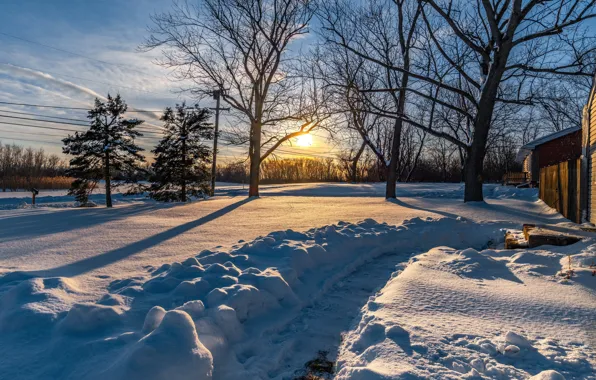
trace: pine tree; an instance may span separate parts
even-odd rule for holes
[[[187,109],[184,103],[180,105],[176,105],[175,109],[167,107],[161,119],[164,123],[165,130],[164,136],[157,147],[152,152],[157,156],[153,165],[154,176],[149,190],[151,198],[161,201],[169,202],[174,201],[186,202],[189,197],[198,197],[209,193],[209,184],[210,176],[207,164],[210,163],[211,150],[203,144],[203,140],[213,138],[213,126],[208,122],[211,112],[207,109],[201,109],[196,104],[194,108]]]
[[[83,133],[76,132],[64,139],[63,153],[74,156],[70,161],[67,175],[75,178],[69,191],[69,195],[74,195],[81,204],[86,204],[91,193],[97,186],[98,182],[103,179],[105,183],[106,207],[112,207],[111,193],[113,189],[125,183],[135,182],[134,178],[115,180],[113,176],[141,171],[140,163],[144,161],[144,157],[140,153],[143,149],[136,145],[134,139],[143,135],[134,128],[144,122],[136,119],[126,119],[122,116],[127,110],[127,105],[118,94],[114,99],[108,94],[106,103],[96,98],[94,108],[87,113],[90,120],[90,128]]]

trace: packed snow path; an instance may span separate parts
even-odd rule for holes
[[[349,330],[351,324],[358,313],[366,304],[370,296],[383,287],[397,269],[408,260],[410,254],[402,252],[383,255],[369,262],[348,275],[331,288],[323,297],[312,305],[306,308],[277,335],[275,343],[266,349],[271,353],[276,352],[280,360],[268,373],[273,379],[285,379],[305,375],[304,364],[313,359],[318,351],[325,352],[328,360],[335,361],[343,333]]]

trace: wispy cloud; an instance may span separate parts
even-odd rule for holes
[[[35,80],[34,85],[50,91],[69,91],[74,99],[77,95],[81,95],[91,100],[95,98],[106,99],[105,97],[86,87],[64,80],[57,78],[47,73],[9,64],[0,64],[0,73],[13,76],[17,79]]]

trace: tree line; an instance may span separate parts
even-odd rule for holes
[[[375,155],[366,150],[355,162],[350,156],[350,151],[346,150],[334,158],[282,158],[275,155],[261,163],[260,182],[264,184],[321,182],[386,182],[386,171]],[[415,162],[409,154],[404,157],[404,161],[399,166],[404,168],[398,172],[397,182],[463,182],[463,174],[461,168],[461,161],[456,151],[440,140],[428,144]],[[504,175],[508,172],[521,170],[521,164],[515,160],[516,150],[515,145],[503,145],[496,149],[491,149],[487,154],[484,171],[486,182],[496,183],[501,182]],[[232,162],[218,165],[216,179],[223,182],[248,183],[250,168],[246,162]]]
[[[64,176],[66,168],[64,160],[59,156],[55,154],[48,154],[42,149],[35,150],[31,147],[25,148],[15,144],[2,144],[0,141],[0,188],[4,193],[8,190],[12,191],[16,191],[20,189],[28,189],[32,187],[43,189],[48,189],[63,188],[68,181],[68,178]]]

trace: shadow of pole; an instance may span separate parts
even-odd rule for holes
[[[409,204],[400,199],[390,198],[391,199],[387,199],[387,201],[396,205],[403,207],[421,211],[438,214],[443,216],[445,217],[456,218],[460,216],[458,215],[444,211],[440,211],[435,209],[429,209],[416,206]]]
[[[200,218],[159,233],[117,249],[72,263],[50,269],[27,272],[21,272],[24,276],[35,277],[53,277],[62,276],[69,277],[79,275],[108,265],[136,254],[142,251],[162,243],[195,228],[210,222],[229,213],[247,203],[253,200],[253,198],[247,198],[243,200],[229,205],[210,214]]]

